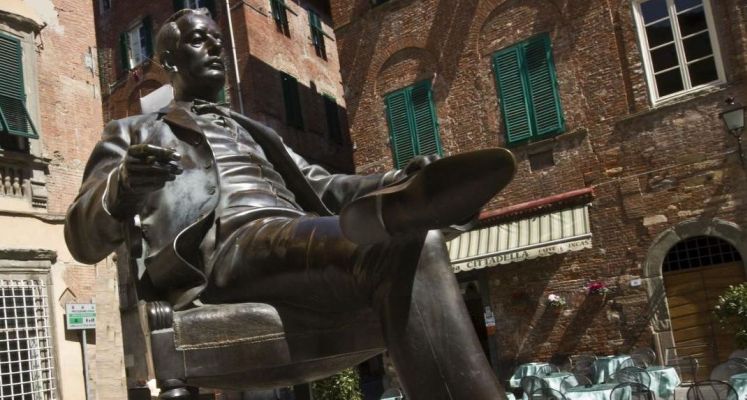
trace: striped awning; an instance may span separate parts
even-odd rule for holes
[[[448,242],[447,245],[454,272],[466,271],[526,260],[546,256],[589,248],[592,246],[588,209],[588,204],[534,216],[467,232]]]

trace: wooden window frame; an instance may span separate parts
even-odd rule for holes
[[[650,101],[654,105],[698,91],[719,86],[726,82],[725,73],[716,29],[710,0],[702,0],[706,22],[706,28],[708,32],[718,78],[717,80],[695,86],[692,86],[689,74],[686,67],[688,63],[686,59],[683,41],[678,22],[678,15],[673,0],[665,0],[667,5],[667,16],[671,21],[673,37],[678,61],[677,66],[665,70],[680,68],[680,72],[684,89],[664,96],[659,96],[650,51],[641,8],[641,4],[652,0],[635,0],[633,8],[639,44],[643,61],[646,80],[649,90]],[[688,37],[694,36],[705,31],[690,34]],[[670,42],[654,47],[656,48],[666,46]],[[689,63],[692,63],[708,57],[703,57]],[[681,15],[690,9],[679,12]]]

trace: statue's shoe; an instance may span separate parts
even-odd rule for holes
[[[492,148],[463,153],[434,161],[424,167],[408,180],[374,191],[353,201],[344,207],[340,214],[340,221],[343,233],[350,240],[359,244],[369,244],[385,241],[398,235],[442,228],[467,222],[471,218],[475,217],[481,208],[510,182],[516,170],[515,159],[510,151],[500,148]]]

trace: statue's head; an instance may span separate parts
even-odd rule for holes
[[[197,98],[214,101],[224,85],[225,79],[225,64],[223,56],[223,39],[219,27],[210,16],[207,9],[202,8],[197,10],[189,9],[180,10],[168,19],[158,32],[156,44],[156,53],[160,62],[169,73],[177,96]]]

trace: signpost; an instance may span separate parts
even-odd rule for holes
[[[86,395],[86,399],[90,399],[89,388],[89,378],[87,360],[87,334],[86,336],[87,329],[95,329],[96,325],[96,307],[95,303],[66,303],[66,321],[68,330],[81,330],[84,379]]]

